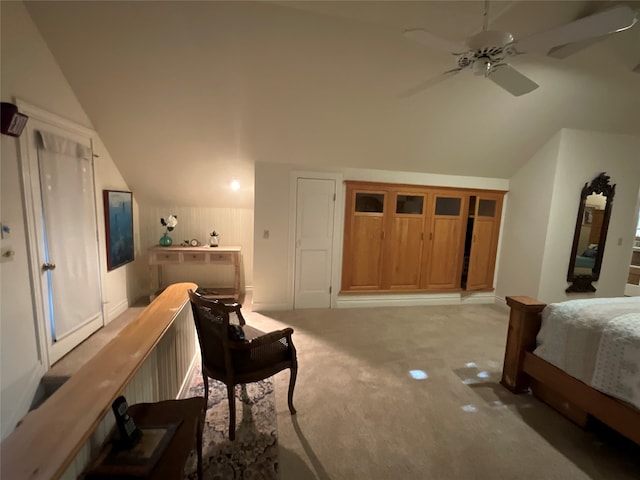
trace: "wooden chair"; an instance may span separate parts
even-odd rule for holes
[[[190,298],[201,351],[202,371],[205,393],[205,401],[208,402],[209,377],[225,383],[227,387],[230,414],[229,425],[229,438],[234,441],[236,417],[234,392],[235,386],[259,381],[269,377],[285,369],[290,368],[290,379],[288,393],[288,407],[293,416],[296,412],[293,403],[293,395],[297,373],[297,363],[296,350],[292,342],[293,329],[291,328],[266,333],[247,325],[241,313],[241,305],[237,303],[226,304],[218,300],[208,299],[189,289]],[[240,325],[230,324],[229,313],[236,313]]]

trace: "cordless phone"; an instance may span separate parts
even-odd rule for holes
[[[116,422],[120,435],[120,443],[122,447],[127,448],[133,447],[141,437],[141,431],[136,426],[131,416],[129,415],[127,402],[124,396],[119,396],[112,404],[112,408],[115,416]]]

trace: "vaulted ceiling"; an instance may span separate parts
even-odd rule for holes
[[[466,71],[406,98],[399,95],[410,87],[454,67],[456,58],[404,38],[404,29],[420,27],[449,40],[460,42],[482,29],[484,2],[367,2],[184,2],[26,2],[27,8],[66,77],[130,187],[143,203],[223,207],[235,204],[227,185],[235,177],[249,194],[238,206],[251,206],[254,162],[298,163],[303,168],[324,165],[508,178],[553,134],[564,127],[640,135],[640,74],[631,71],[640,61],[640,26],[618,33],[563,60],[530,54],[512,57],[509,63],[541,86],[535,91],[516,98],[490,81]],[[517,38],[557,27],[612,4],[605,2],[566,1],[490,2],[490,29],[509,31]],[[640,2],[624,2],[638,8]]]

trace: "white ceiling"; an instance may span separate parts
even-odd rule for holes
[[[511,59],[510,64],[539,84],[540,88],[525,96],[515,98],[488,80],[464,72],[410,98],[398,98],[402,91],[455,66],[455,58],[403,38],[402,30],[419,26],[450,40],[461,41],[482,29],[483,2],[186,2],[27,2],[27,8],[132,191],[142,203],[194,206],[252,206],[253,166],[256,161],[292,163],[305,167],[340,166],[508,178],[547,140],[562,127],[640,135],[640,74],[630,72],[640,61],[640,27],[636,26],[563,60],[527,54]],[[509,31],[517,38],[562,25],[601,8],[606,2],[516,2],[491,2],[492,29]],[[231,178],[239,179],[243,188],[240,202],[227,188]]]

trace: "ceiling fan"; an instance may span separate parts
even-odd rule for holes
[[[460,45],[419,28],[404,31],[404,36],[434,49],[453,54],[457,57],[457,66],[435,77],[422,82],[403,92],[400,96],[405,97],[413,95],[440,82],[441,81],[466,69],[472,70],[475,74],[489,79],[513,95],[521,96],[534,90],[540,86],[505,62],[508,57],[532,52],[541,53],[558,58],[563,58],[611,34],[631,28],[637,21],[637,12],[625,5],[619,5],[610,9],[593,14],[549,31],[535,34],[523,39],[515,39],[511,33],[488,29],[489,9],[489,1],[485,0],[483,28],[481,32],[468,38],[465,45]]]

